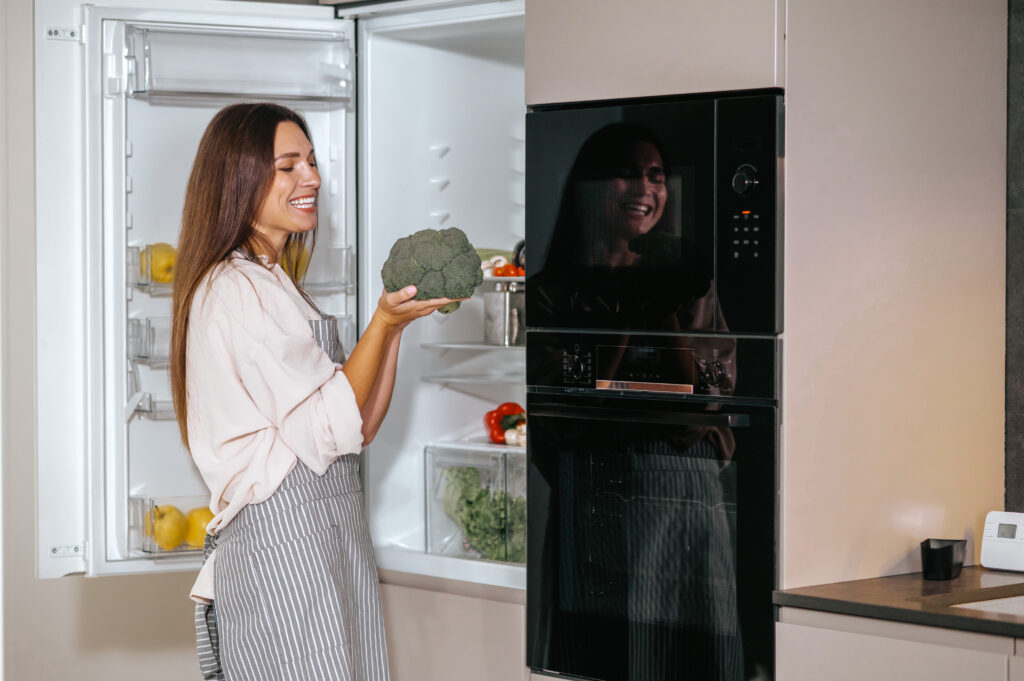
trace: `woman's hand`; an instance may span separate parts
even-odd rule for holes
[[[380,297],[375,315],[390,328],[397,330],[403,329],[413,320],[428,315],[441,307],[454,301],[456,299],[442,298],[423,300],[414,300],[417,290],[415,286],[411,285],[394,292],[384,291]]]

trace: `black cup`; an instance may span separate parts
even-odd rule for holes
[[[946,580],[955,578],[960,574],[964,560],[966,540],[938,539],[930,538],[921,542],[921,552],[923,576],[927,580]]]

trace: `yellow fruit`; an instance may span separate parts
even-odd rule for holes
[[[206,527],[214,515],[208,507],[200,507],[190,510],[186,517],[187,528],[185,535],[185,541],[190,547],[197,548],[203,548],[206,532]]]
[[[302,281],[307,271],[312,253],[301,243],[297,242],[289,242],[285,248],[281,264],[286,273],[295,281]],[[293,261],[297,267],[294,273],[291,270]]]
[[[148,276],[153,283],[173,283],[176,254],[176,249],[168,243],[153,243],[148,248],[148,259],[145,255],[141,258],[140,267],[141,273],[144,278]]]
[[[179,509],[172,505],[165,504],[154,507],[152,514],[147,514],[145,522],[145,531],[148,536],[152,536],[158,547],[167,550],[173,549],[180,545],[185,539],[187,524],[185,517]]]

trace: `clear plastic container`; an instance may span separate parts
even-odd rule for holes
[[[425,450],[427,495],[427,552],[434,554],[521,564],[525,562],[526,540],[526,471],[525,452],[523,448],[477,443],[448,442],[428,444]]]
[[[150,497],[131,496],[129,500],[129,541],[131,549],[154,555],[176,555],[200,552],[203,546],[206,525],[212,516],[208,507],[209,496],[184,496]]]
[[[303,290],[312,295],[330,295],[342,293],[349,293],[353,288],[352,248],[347,246],[325,248],[321,247],[316,249],[302,282]]]
[[[162,367],[167,365],[170,344],[171,322],[170,317],[150,317],[142,319],[129,319],[127,329],[128,355],[134,361],[155,367]]]
[[[128,247],[126,256],[127,278],[128,284],[151,295],[170,295],[172,291],[176,251],[174,247],[166,243],[148,244],[141,249],[137,247]]]

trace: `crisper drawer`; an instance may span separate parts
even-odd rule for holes
[[[426,469],[427,552],[433,554],[520,564],[525,563],[526,541],[526,460],[524,448],[502,446],[473,448],[456,443],[433,443],[425,447]]]

